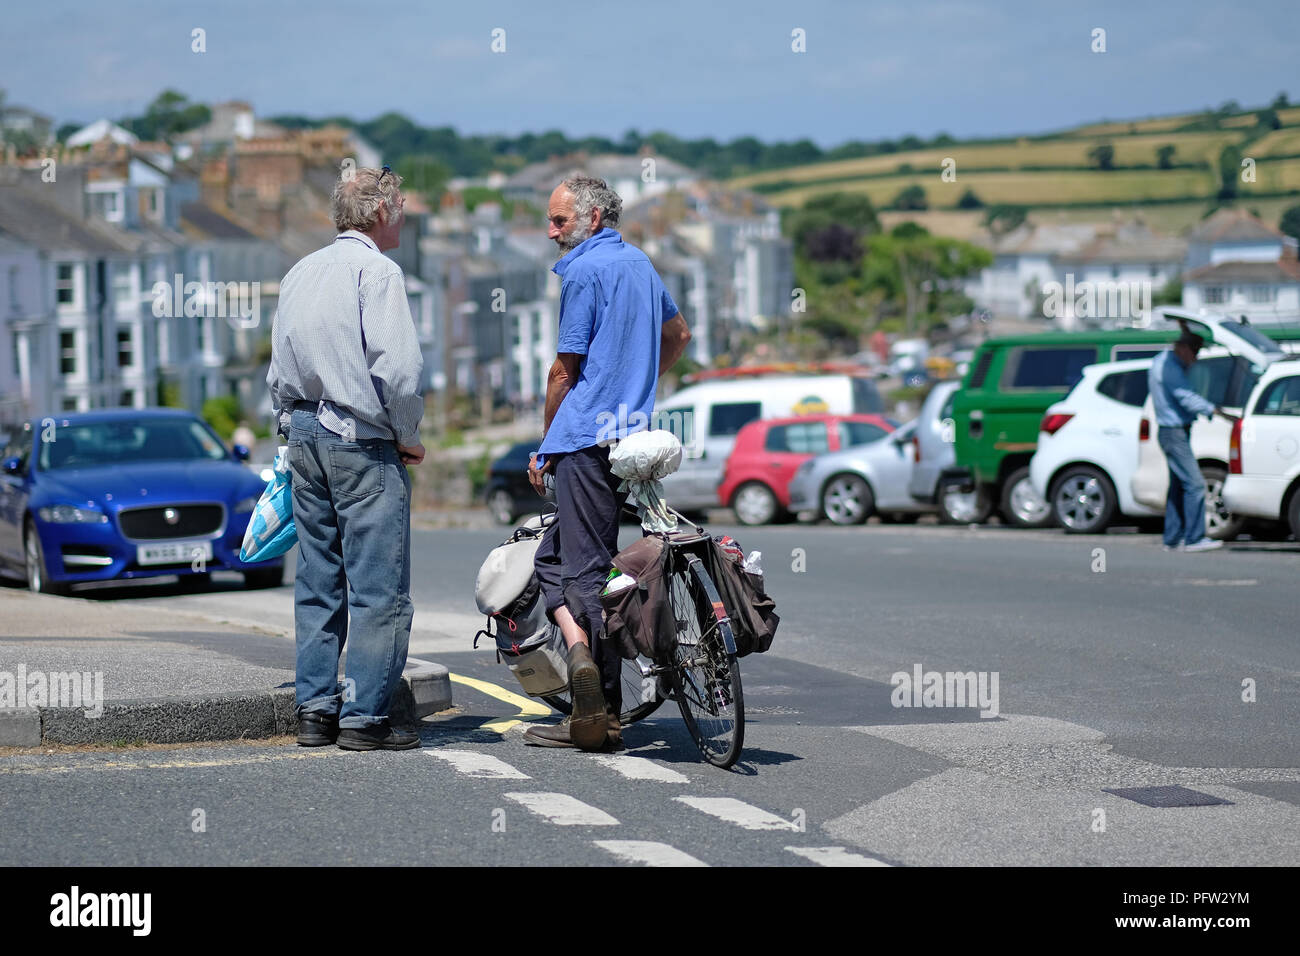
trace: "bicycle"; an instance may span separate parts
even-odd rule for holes
[[[705,527],[690,521],[695,532],[679,531],[660,534],[668,549],[669,600],[676,631],[672,652],[656,660],[641,656],[623,661],[623,711],[619,717],[624,726],[651,716],[669,696],[677,702],[687,728],[706,761],[725,770],[738,760],[744,741],[743,691],[730,616],[698,551],[713,545]],[[540,697],[561,714],[569,715],[572,708],[568,693]],[[663,680],[667,679],[670,693],[664,694]]]

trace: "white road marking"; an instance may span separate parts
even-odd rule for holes
[[[709,865],[694,857],[667,844],[651,841],[594,841],[596,845],[616,856],[621,862],[656,867],[704,867]]]
[[[891,865],[879,860],[850,852],[843,847],[832,846],[830,847],[785,847],[786,850],[824,867],[887,867]]]
[[[523,792],[519,793],[504,793],[505,797],[519,803],[532,812],[557,825],[574,826],[609,826],[618,825],[619,821],[603,811],[584,803],[569,795],[550,792]]]
[[[795,830],[795,823],[748,804],[735,798],[725,797],[715,798],[680,796],[673,799],[721,819],[751,830]]]
[[[674,770],[644,758],[624,755],[587,754],[587,758],[617,772],[623,777],[634,780],[653,781],[684,784],[690,782],[689,778]]]
[[[455,750],[439,750],[430,749],[423,751],[431,756],[448,762],[461,774],[472,777],[496,779],[513,779],[526,780],[531,778],[511,765],[493,756],[473,751]]]

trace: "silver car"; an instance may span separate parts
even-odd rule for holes
[[[868,444],[817,456],[801,465],[789,485],[791,512],[813,511],[839,525],[861,524],[873,514],[878,514],[884,522],[912,522],[922,514],[934,512],[934,505],[916,500],[908,491],[914,463],[912,441],[917,425],[915,419],[886,436]]]
[[[914,445],[914,465],[909,484],[909,493],[920,501],[930,503],[935,502],[941,471],[955,464],[952,410],[952,396],[960,387],[960,381],[953,380],[936,383],[927,396],[918,414]]]

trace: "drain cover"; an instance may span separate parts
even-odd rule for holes
[[[1131,788],[1103,788],[1103,792],[1111,793],[1147,806],[1164,808],[1222,805],[1235,805],[1230,801],[1223,800],[1212,795],[1190,789],[1177,785],[1167,786],[1137,787]]]

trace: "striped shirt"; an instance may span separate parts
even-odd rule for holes
[[[380,438],[394,440],[405,446],[418,444],[423,405],[421,390],[423,359],[408,303],[402,270],[364,234],[351,230],[340,233],[332,244],[300,260],[283,278],[272,331],[272,355],[267,380],[281,433],[287,435],[292,410],[297,402],[316,406],[317,418],[325,428],[349,440]]]

